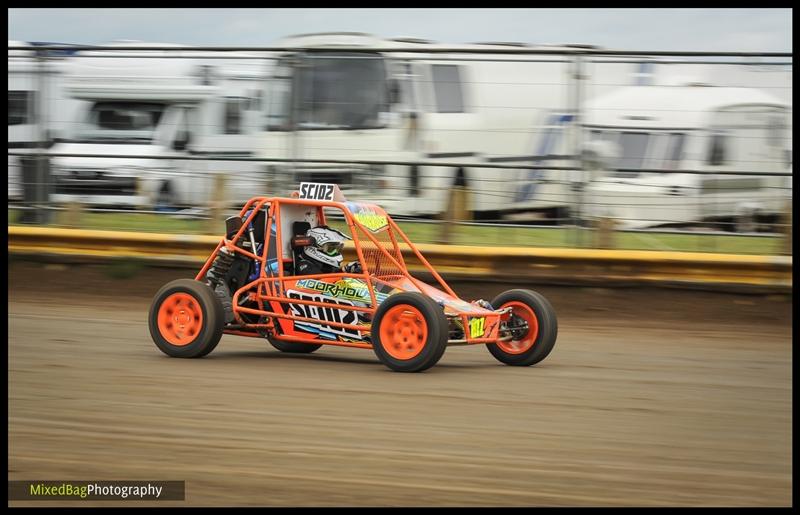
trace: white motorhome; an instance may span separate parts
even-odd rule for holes
[[[254,136],[260,124],[262,86],[269,62],[255,56],[227,53],[223,55],[190,51],[191,47],[133,42],[111,44],[120,47],[119,51],[82,50],[75,58],[65,85],[70,96],[83,101],[71,138],[52,147],[52,172],[55,183],[54,202],[77,201],[92,205],[149,206],[194,206],[215,199],[214,175],[220,173],[230,178],[226,184],[226,202],[240,202],[261,189],[259,181],[263,179],[263,168],[251,162],[213,161],[208,158],[250,158],[255,144]],[[174,46],[177,51],[125,50],[129,46]],[[56,154],[82,154],[73,156],[60,156]]]
[[[8,46],[17,48],[8,50],[8,148],[10,153],[8,157],[8,200],[16,200],[22,197],[23,192],[20,154],[43,151],[54,139],[64,137],[69,129],[69,121],[80,104],[63,96],[63,78],[69,65],[69,58],[60,56],[55,52],[48,52],[47,59],[42,61],[37,60],[35,48],[28,43],[8,40]],[[24,46],[31,49],[19,49]]]
[[[473,212],[487,216],[515,209],[556,209],[572,203],[572,176],[543,174],[540,170],[480,168],[480,164],[560,163],[571,158],[576,140],[572,138],[571,57],[557,54],[502,54],[510,43],[487,43],[457,46],[467,52],[439,53],[435,50],[455,47],[410,38],[382,39],[359,33],[327,33],[296,36],[280,41],[279,46],[301,50],[276,55],[275,73],[268,84],[267,122],[258,156],[295,162],[269,164],[270,192],[287,193],[298,181],[337,182],[348,197],[379,202],[395,215],[439,214],[446,209],[449,193],[454,186],[465,186],[472,191],[470,202]],[[635,62],[595,67],[603,83],[613,89],[630,79]],[[310,163],[302,160],[358,160],[383,162],[379,164]],[[464,166],[404,165],[398,162],[457,162]],[[606,86],[587,89],[584,100],[610,90]],[[345,52],[339,48],[366,47],[370,52]],[[567,47],[555,46],[546,48],[557,52]]]
[[[790,106],[763,91],[745,88],[716,87],[695,84],[682,86],[638,86],[623,88],[587,104],[586,130],[590,139],[614,143],[620,154],[603,176],[595,179],[586,190],[587,212],[592,215],[615,218],[623,227],[644,227],[673,224],[687,224],[716,219],[735,219],[741,230],[751,226],[756,215],[774,215],[780,212],[791,195],[790,177],[768,174],[791,172],[791,146]]]

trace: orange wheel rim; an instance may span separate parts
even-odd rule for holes
[[[176,346],[185,346],[195,340],[202,328],[203,320],[202,310],[198,301],[188,293],[174,293],[166,298],[160,305],[158,313],[158,326],[160,334],[169,343]]]
[[[389,309],[385,314],[380,325],[380,342],[385,351],[394,358],[401,360],[409,360],[418,355],[424,347],[428,336],[427,323],[421,312],[415,307],[404,304],[400,304]]]
[[[539,329],[538,324],[538,320],[533,310],[527,305],[521,302],[515,301],[504,303],[500,308],[511,307],[512,313],[526,322],[528,327],[525,333],[517,339],[504,342],[498,342],[497,345],[505,352],[511,354],[520,354],[529,350],[535,344]]]

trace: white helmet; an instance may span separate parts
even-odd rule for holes
[[[325,226],[318,226],[307,231],[305,235],[313,238],[314,244],[306,246],[303,252],[309,258],[315,261],[332,268],[336,271],[340,270],[343,259],[342,252],[345,240],[350,238],[338,231]]]

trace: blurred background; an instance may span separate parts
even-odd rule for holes
[[[186,480],[187,500],[158,505],[419,506],[789,506],[792,498],[792,11],[788,9],[8,9],[9,480]],[[423,374],[390,373],[370,351],[325,346],[314,355],[280,353],[263,340],[227,334],[209,357],[196,360],[169,359],[155,348],[146,323],[152,297],[167,281],[194,277],[224,232],[224,221],[253,196],[287,196],[303,181],[337,183],[348,199],[376,202],[386,209],[463,299],[490,299],[511,288],[532,288],[546,296],[558,314],[558,340],[549,358],[531,368],[503,366],[479,345],[449,347],[440,364]],[[63,501],[9,502],[16,505],[57,505]]]
[[[302,181],[337,182],[348,198],[377,201],[396,217],[415,241],[485,245],[616,248],[773,254],[787,251],[781,239],[790,228],[792,141],[792,63],[789,39],[791,23],[786,10],[757,10],[754,18],[735,10],[663,10],[665,26],[678,31],[674,40],[637,32],[611,37],[607,26],[589,22],[586,30],[575,30],[589,15],[571,17],[559,10],[433,10],[423,24],[410,24],[409,10],[335,11],[343,21],[320,23],[326,12],[308,10],[240,10],[220,15],[221,29],[201,38],[193,27],[218,14],[202,10],[163,10],[158,31],[141,10],[97,10],[112,25],[87,39],[75,25],[95,18],[94,10],[11,9],[9,57],[9,222],[98,229],[217,234],[220,221],[254,195],[287,195]],[[712,13],[753,37],[737,45],[710,44],[706,19]],[[561,20],[557,31],[541,34],[514,23],[505,30],[489,29],[483,15],[511,20],[518,14],[542,25],[543,19]],[[608,24],[655,20],[657,10],[595,10]],[[461,20],[460,31],[433,27],[443,17]],[[48,25],[61,14],[74,21],[68,28]],[[371,28],[370,32],[329,30],[333,26]],[[704,31],[688,31],[676,22],[682,19]],[[253,36],[229,33],[235,25]],[[288,34],[285,25],[296,26],[301,35]],[[399,16],[390,23],[385,19],[390,11]],[[767,32],[774,24],[785,32]]]

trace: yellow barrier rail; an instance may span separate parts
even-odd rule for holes
[[[438,272],[450,277],[463,279],[570,284],[627,285],[641,284],[672,285],[721,289],[753,288],[774,291],[790,291],[792,284],[792,256],[740,255],[709,253],[546,248],[492,248],[428,244],[417,246]],[[82,261],[105,261],[115,259],[140,259],[156,263],[201,266],[221,239],[215,236],[162,234],[9,226],[9,254],[42,256]],[[416,261],[408,251],[409,268],[413,271],[422,271],[409,263]]]

